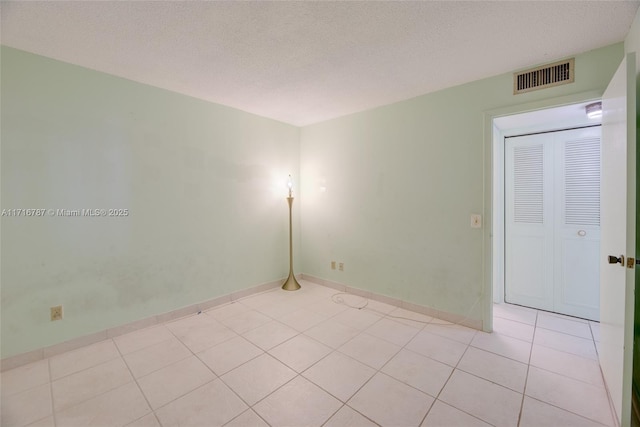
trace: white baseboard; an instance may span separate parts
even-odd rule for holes
[[[337,282],[319,278],[306,274],[302,274],[303,279],[311,282],[335,289],[341,292],[345,292],[353,294],[373,300],[402,308],[411,311],[423,314],[453,323],[457,323],[478,330],[483,330],[483,322],[479,319],[469,319],[468,317],[443,311],[380,294],[365,290],[348,286]]]
[[[78,337],[67,341],[9,357],[0,360],[0,372],[12,369],[82,347],[144,328],[163,323],[183,317],[243,298],[247,296],[273,289],[282,285],[285,278],[265,283],[229,294],[160,314],[141,319],[91,334]],[[305,280],[343,292],[349,293],[380,302],[454,323],[458,323],[477,330],[482,330],[482,320],[470,319],[463,316],[446,312],[357,288],[351,287],[340,283],[318,278],[307,274],[295,275],[300,280]]]
[[[266,291],[282,285],[285,278],[265,283],[229,294],[160,314],[138,320],[90,334],[77,337],[67,341],[9,357],[0,360],[0,372],[12,369],[82,347],[144,328],[167,322],[237,300],[250,295]],[[296,276],[301,279],[302,275]]]

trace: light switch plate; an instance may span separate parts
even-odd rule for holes
[[[480,214],[471,214],[471,218],[470,222],[471,228],[481,228],[482,226],[482,218]]]

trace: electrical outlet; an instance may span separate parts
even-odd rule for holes
[[[339,264],[339,271],[344,271],[344,264],[345,263],[341,262]]]
[[[482,218],[480,214],[471,214],[471,228],[481,228],[482,226]]]
[[[63,317],[63,309],[62,305],[58,305],[60,306],[55,306],[50,308],[50,313],[51,321],[61,320]]]
[[[336,261],[331,261],[331,269],[334,270],[336,269]]]

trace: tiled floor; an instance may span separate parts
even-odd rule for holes
[[[274,290],[163,325],[154,326],[9,371],[1,374],[2,408],[1,426],[249,426],[377,426],[590,426],[613,425],[597,358],[598,324],[504,304],[495,306],[494,334],[486,334],[376,302],[361,311],[331,302],[336,291],[305,281],[298,292]],[[353,304],[363,299],[351,296]]]

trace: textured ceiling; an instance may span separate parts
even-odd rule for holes
[[[640,2],[636,1],[528,1],[506,2],[483,1],[367,2],[215,2],[132,1],[82,2],[1,2],[1,39],[2,44],[167,89],[296,125],[305,125],[409,98],[455,85],[554,60],[622,41],[626,35]]]

